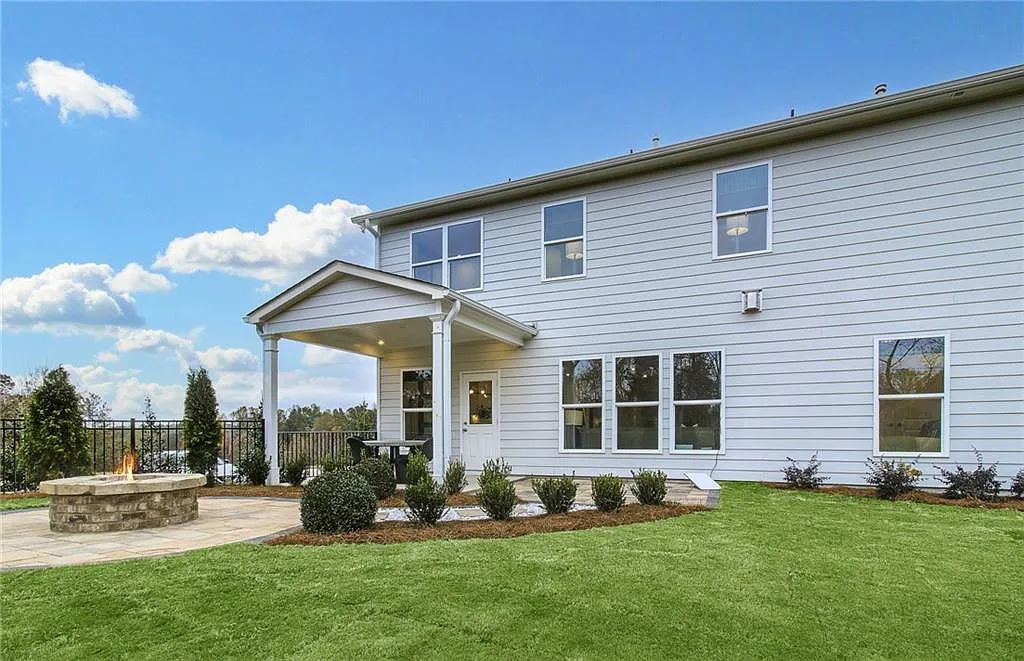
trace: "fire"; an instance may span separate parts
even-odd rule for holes
[[[120,465],[114,472],[115,475],[124,475],[127,481],[134,480],[134,472],[136,465],[136,455],[135,451],[130,451],[123,455]]]

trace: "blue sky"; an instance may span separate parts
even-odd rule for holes
[[[184,366],[200,362],[211,368],[224,410],[258,399],[259,338],[240,318],[279,288],[334,257],[368,261],[371,244],[346,219],[364,207],[377,209],[619,154],[647,145],[656,132],[664,144],[745,126],[867,98],[876,83],[885,82],[893,92],[1019,63],[1024,59],[1021,4],[609,4],[591,5],[210,3],[6,4],[2,16],[2,184],[3,372],[20,376],[39,366],[69,365],[80,385],[106,396],[117,415],[137,415],[147,391],[162,415],[179,417]],[[372,361],[282,343],[282,404],[309,401],[336,407],[374,396]],[[263,237],[277,213],[279,232]]]

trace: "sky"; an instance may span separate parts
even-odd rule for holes
[[[261,348],[258,335],[241,317],[295,280],[335,258],[372,264],[373,242],[348,220],[353,215],[626,153],[660,136],[662,145],[861,100],[883,81],[891,93],[1024,62],[1024,4],[853,4],[360,4],[294,3],[4,3],[0,17],[0,298],[3,326],[0,369],[16,377],[62,363],[80,387],[106,397],[116,417],[138,416],[147,393],[161,417],[181,417],[185,370],[200,364],[210,369],[223,412],[259,401]],[[281,341],[280,402],[344,406],[376,398],[373,359]]]

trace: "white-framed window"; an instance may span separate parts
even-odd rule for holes
[[[720,453],[724,451],[724,349],[672,353],[672,452],[683,453]]]
[[[579,198],[551,203],[542,206],[542,281],[586,276],[586,198]]]
[[[770,252],[772,248],[772,161],[760,162],[717,171],[713,173],[713,224],[712,233],[713,255],[715,259]]]
[[[874,419],[874,450],[876,455],[947,456],[949,451],[948,419],[949,365],[949,339],[947,334],[921,334],[909,336],[875,338]]]
[[[560,451],[570,453],[601,453],[604,449],[603,439],[604,387],[604,361],[600,358],[584,358],[560,360],[560,423],[561,430]]]
[[[427,368],[401,370],[401,408],[402,412],[401,427],[401,436],[403,440],[428,440],[432,438],[433,406],[432,379],[432,370]]]
[[[615,356],[613,451],[617,452],[660,453],[661,419],[661,354],[656,354]]]
[[[456,291],[469,291],[482,289],[482,267],[483,219],[473,219],[410,232],[411,276],[417,279],[448,287]]]

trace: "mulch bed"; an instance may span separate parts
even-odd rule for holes
[[[27,492],[7,492],[0,494],[0,500],[16,500],[30,498],[47,498],[50,496],[38,491],[29,491]]]
[[[506,521],[483,520],[442,522],[432,526],[411,522],[381,522],[366,530],[329,535],[299,532],[284,535],[264,542],[269,545],[327,545],[341,543],[359,544],[364,543],[384,544],[438,540],[453,540],[477,538],[508,538],[537,533],[584,530],[589,528],[616,526],[660,520],[706,510],[701,506],[689,506],[671,503],[658,506],[628,505],[614,513],[586,510],[562,514],[521,517]]]
[[[994,500],[982,500],[970,498],[960,499],[951,499],[935,493],[916,490],[900,496],[896,500],[929,504],[953,506],[969,508],[1000,509],[1010,509],[1024,512],[1024,500],[1010,497],[999,497]],[[877,498],[875,489],[867,487],[837,486],[824,486],[810,491],[855,497]],[[760,483],[771,488],[785,490],[797,490],[786,483],[767,482]]]
[[[200,497],[205,496],[258,497],[269,497],[301,499],[303,492],[303,488],[292,486],[263,486],[241,485],[226,485],[200,488],[198,493]],[[460,493],[448,497],[447,502],[448,506],[472,506],[476,505],[475,495],[470,493]],[[378,507],[406,507],[402,490],[398,490],[394,495],[378,503]]]

